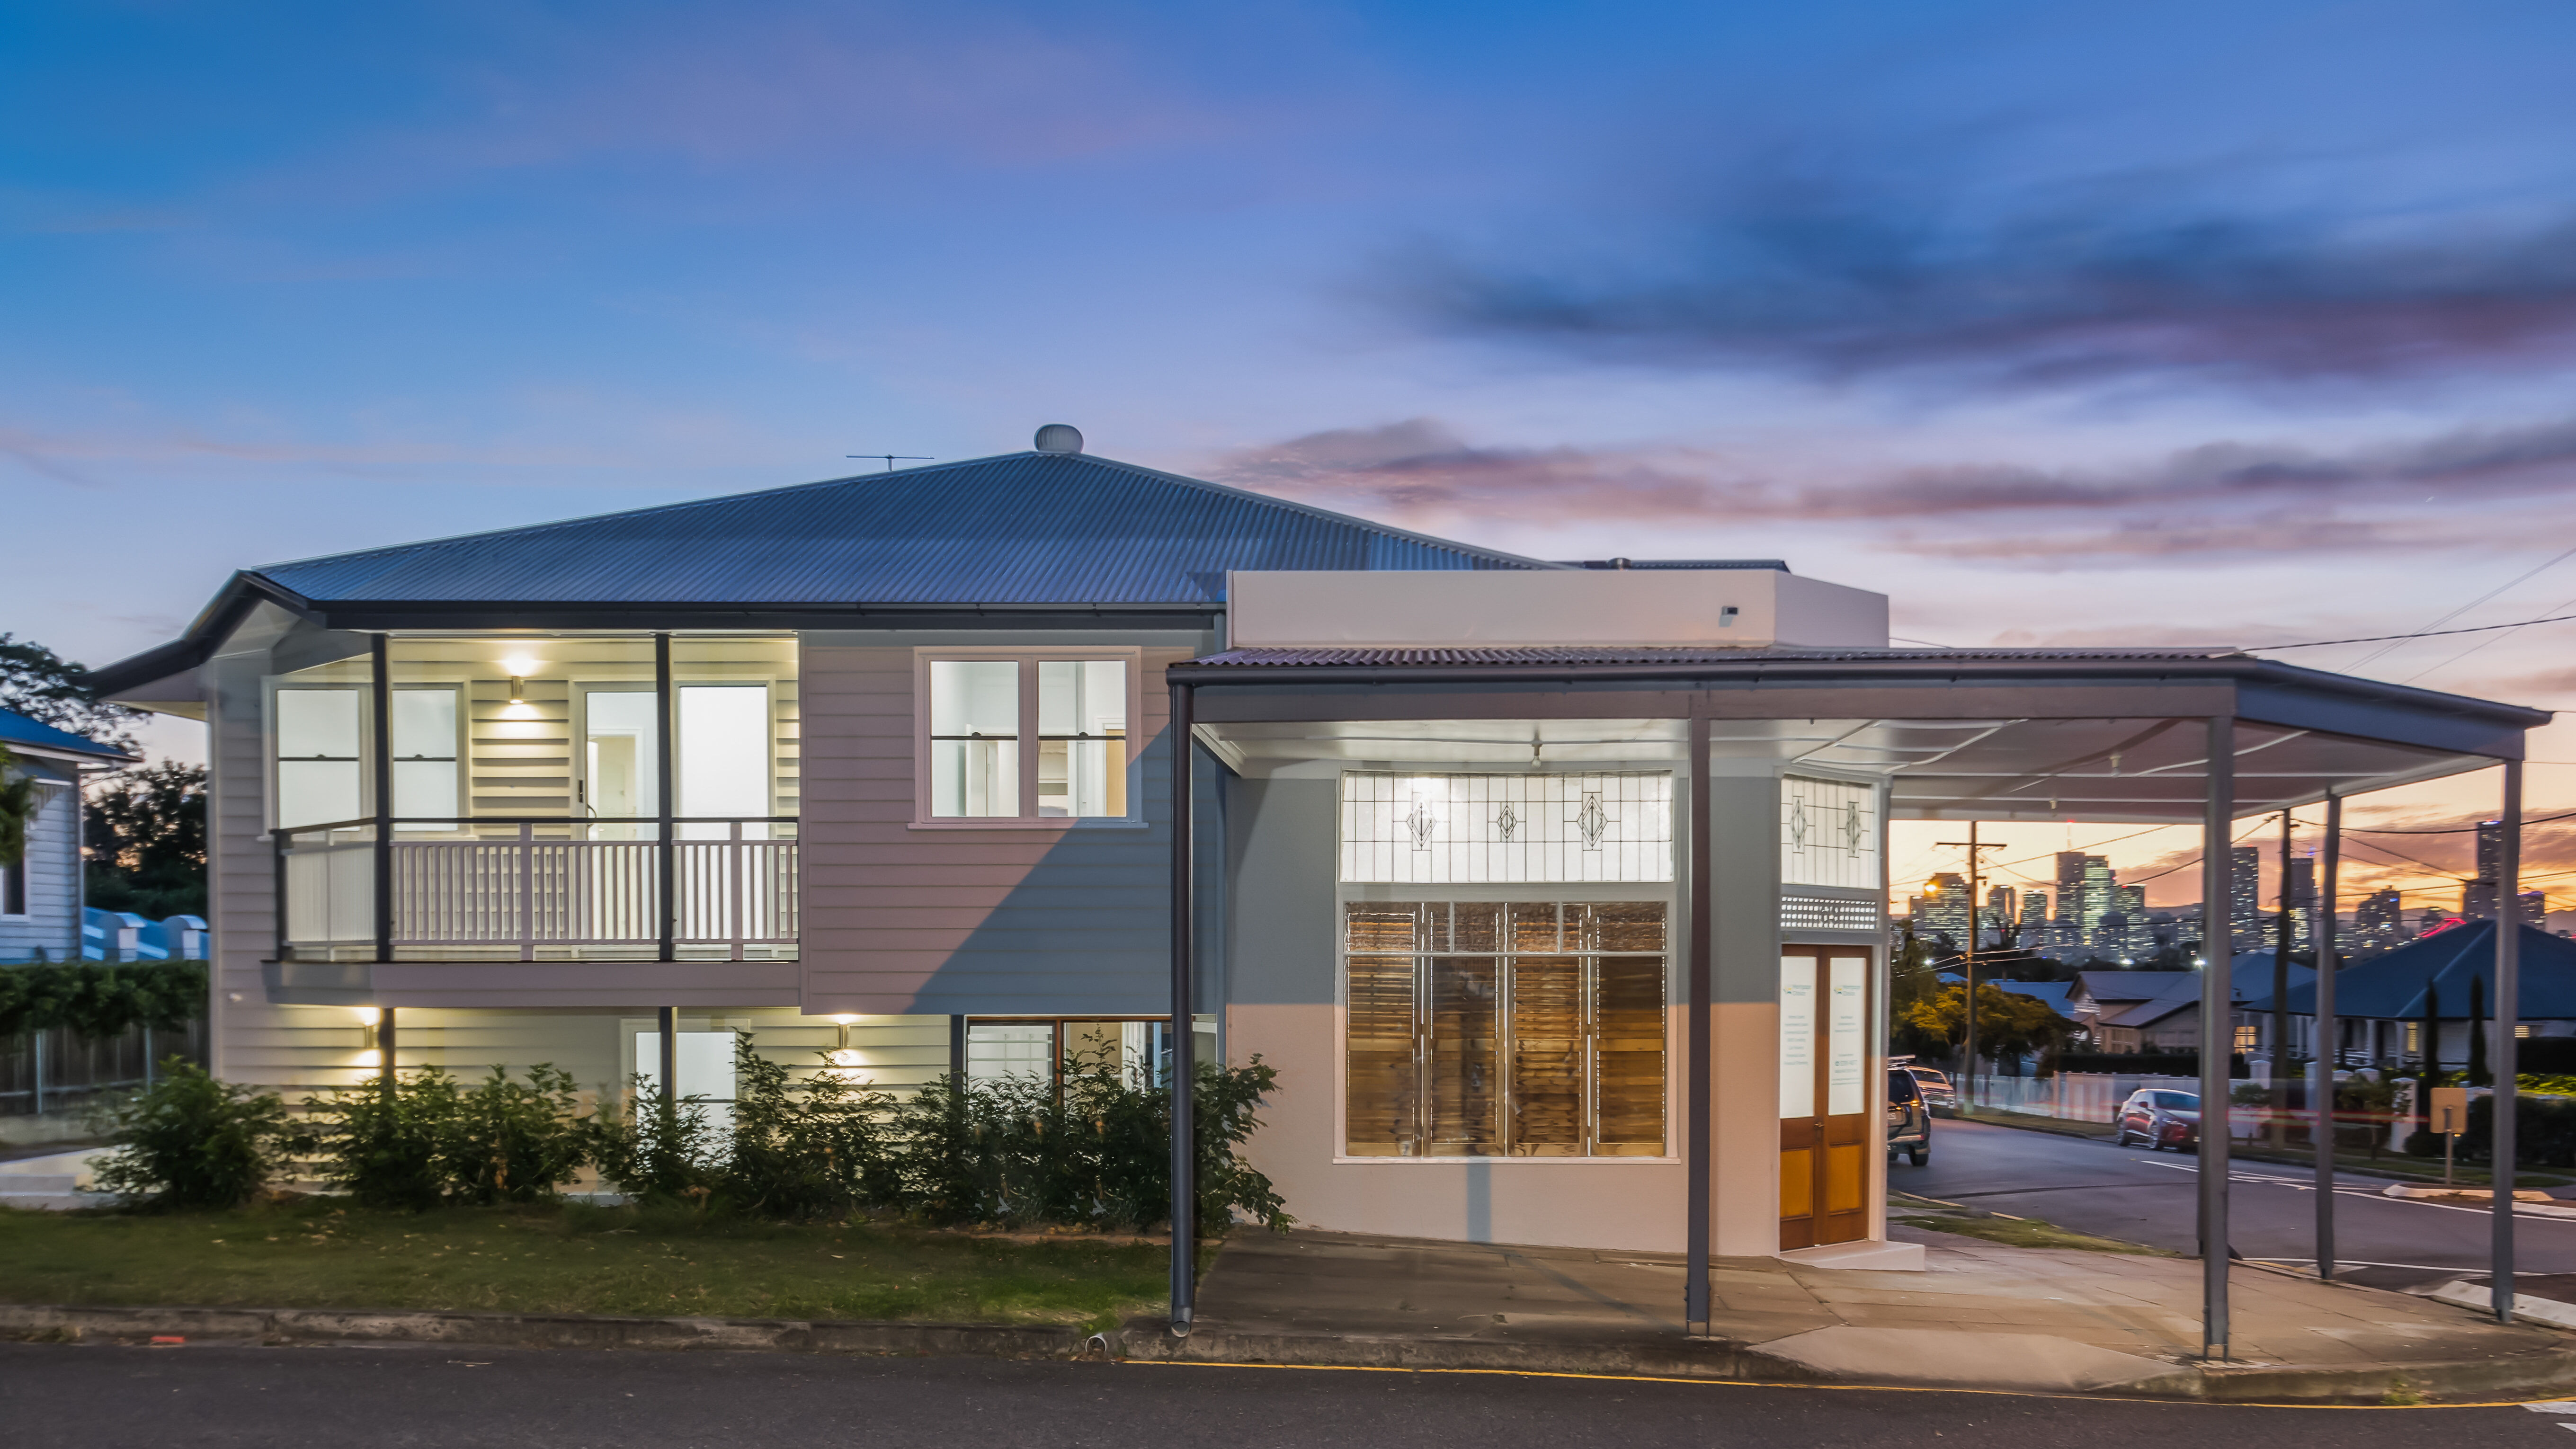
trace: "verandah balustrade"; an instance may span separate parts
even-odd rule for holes
[[[397,819],[389,845],[392,955],[411,960],[653,960],[659,953],[666,929],[663,883],[667,853],[672,902],[667,923],[674,955],[681,959],[784,959],[797,954],[800,896],[795,817],[674,818],[669,840],[656,819],[545,818]],[[375,822],[355,821],[277,831],[279,960],[370,960],[377,951]]]

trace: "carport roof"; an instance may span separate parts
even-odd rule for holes
[[[1335,760],[1400,768],[1532,766],[1680,757],[1684,720],[1705,713],[1719,755],[1888,779],[1896,818],[2185,822],[2202,819],[2207,782],[2204,718],[2234,717],[2236,813],[2250,814],[2447,775],[2521,757],[2524,732],[2551,719],[2546,711],[2310,670],[2214,645],[2206,648],[1903,650],[1788,648],[1243,648],[1172,666],[1168,678],[1195,689],[1201,734],[1240,770],[1287,762]]]

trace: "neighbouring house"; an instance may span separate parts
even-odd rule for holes
[[[2067,1012],[2091,1037],[2097,1050],[2109,1053],[2198,1051],[2200,1043],[2202,975],[2192,971],[2081,971],[2071,993]],[[2242,1014],[2247,1001],[2271,995],[2272,959],[2268,950],[2234,956],[2230,962],[2231,998],[2236,1004],[2234,1050],[2253,1050],[2256,1039]],[[2314,969],[2292,963],[2290,980],[2294,983],[2313,980]]]
[[[1880,1103],[1888,941],[1885,829],[1890,819],[2203,822],[2479,768],[2518,754],[2545,712],[2309,671],[2225,649],[1894,649],[1884,596],[1803,576],[1772,560],[1539,560],[1443,540],[1083,453],[1071,429],[1049,427],[1033,451],[256,568],[236,575],[183,638],[99,673],[115,698],[209,722],[218,1073],[289,1090],[355,1081],[379,1066],[555,1063],[610,1091],[633,1076],[726,1098],[732,1032],[779,1060],[906,1090],[938,1074],[1046,1073],[1066,1052],[1100,1052],[1151,1078],[1185,1055],[1270,1062],[1280,1084],[1249,1151],[1301,1220],[1320,1228],[1437,1238],[1920,1266],[1919,1248],[1886,1240]]]
[[[2459,1070],[2468,1066],[2473,1003],[2485,1021],[2495,1016],[2496,921],[2488,918],[2442,930],[2338,971],[2335,988],[2336,1059],[2339,1065],[2393,1068],[2421,1067],[2429,1059],[2438,1070]],[[2517,1039],[2576,1036],[2576,942],[2530,925],[2519,925]],[[2314,1057],[2316,984],[2312,971],[2286,994],[2293,1053]],[[2244,1007],[2246,1030],[2258,1029],[2269,1044],[2271,993],[2268,988]],[[2428,1046],[2423,1035],[2430,1007],[2436,1040]]]
[[[0,865],[0,963],[73,960],[84,954],[81,782],[85,774],[107,772],[138,762],[132,754],[10,711],[0,710],[0,744],[13,762],[0,769],[35,780],[37,808],[30,822],[24,859],[13,865]]]

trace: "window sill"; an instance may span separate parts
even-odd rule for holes
[[[1150,823],[1142,819],[1095,817],[1043,817],[1034,819],[959,818],[912,821],[907,829],[924,831],[1013,831],[1087,829],[1140,830],[1148,828]]]
[[[1647,1165],[1678,1166],[1684,1161],[1680,1156],[1561,1156],[1549,1157],[1527,1156],[1337,1156],[1330,1159],[1332,1165],[1455,1166],[1473,1164],[1616,1166],[1621,1165]]]

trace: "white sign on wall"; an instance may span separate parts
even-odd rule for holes
[[[1841,1116],[1864,1111],[1864,1074],[1866,1055],[1866,1015],[1868,960],[1864,956],[1830,958],[1827,1012],[1827,1115]]]

